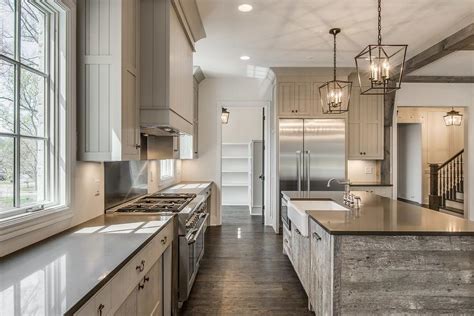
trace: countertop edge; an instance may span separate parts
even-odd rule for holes
[[[63,315],[72,315],[77,311],[93,296],[109,281],[140,251],[152,240],[168,225],[174,220],[174,216],[172,216],[155,232],[151,235],[143,242],[133,251],[121,262],[102,279],[85,295],[77,302],[68,309]],[[101,215],[100,217],[105,215]]]
[[[321,227],[327,232],[332,235],[343,236],[355,236],[353,235],[362,236],[474,236],[474,232],[440,232],[432,231],[428,232],[412,231],[359,231],[336,231],[328,229],[327,227],[315,218],[309,213],[311,211],[306,211],[308,217],[316,223]]]

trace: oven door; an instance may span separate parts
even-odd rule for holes
[[[190,231],[190,233],[185,236],[180,237],[180,269],[179,276],[180,290],[179,288],[180,296],[180,302],[186,301],[193,285],[199,268],[199,264],[204,254],[205,242],[205,232],[207,228],[207,220],[209,214],[204,213],[200,221],[201,224],[196,228]]]

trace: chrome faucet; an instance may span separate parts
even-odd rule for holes
[[[345,186],[344,197],[344,202],[350,203],[352,206],[354,203],[354,197],[350,192],[350,181],[349,179],[342,181],[338,180],[334,178],[330,178],[327,183],[327,187],[330,188],[333,181],[336,181],[338,184],[343,185]]]

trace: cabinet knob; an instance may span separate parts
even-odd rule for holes
[[[141,281],[138,286],[138,290],[140,290],[144,288],[144,282],[142,285]]]
[[[145,260],[142,260],[139,265],[136,266],[136,270],[139,272],[142,272],[144,270],[145,266]]]
[[[165,245],[167,242],[167,236],[166,236],[161,240],[161,244]]]
[[[141,145],[140,144],[136,144],[135,147],[136,149],[140,149],[141,147]]]
[[[144,283],[148,282],[150,280],[148,276],[145,276],[143,280],[144,280]]]

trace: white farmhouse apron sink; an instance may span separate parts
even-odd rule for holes
[[[303,236],[307,237],[309,233],[309,219],[308,215],[305,211],[348,211],[350,210],[332,201],[328,200],[298,200],[294,201],[288,201],[288,216],[292,223],[292,225],[295,225],[298,230]]]

